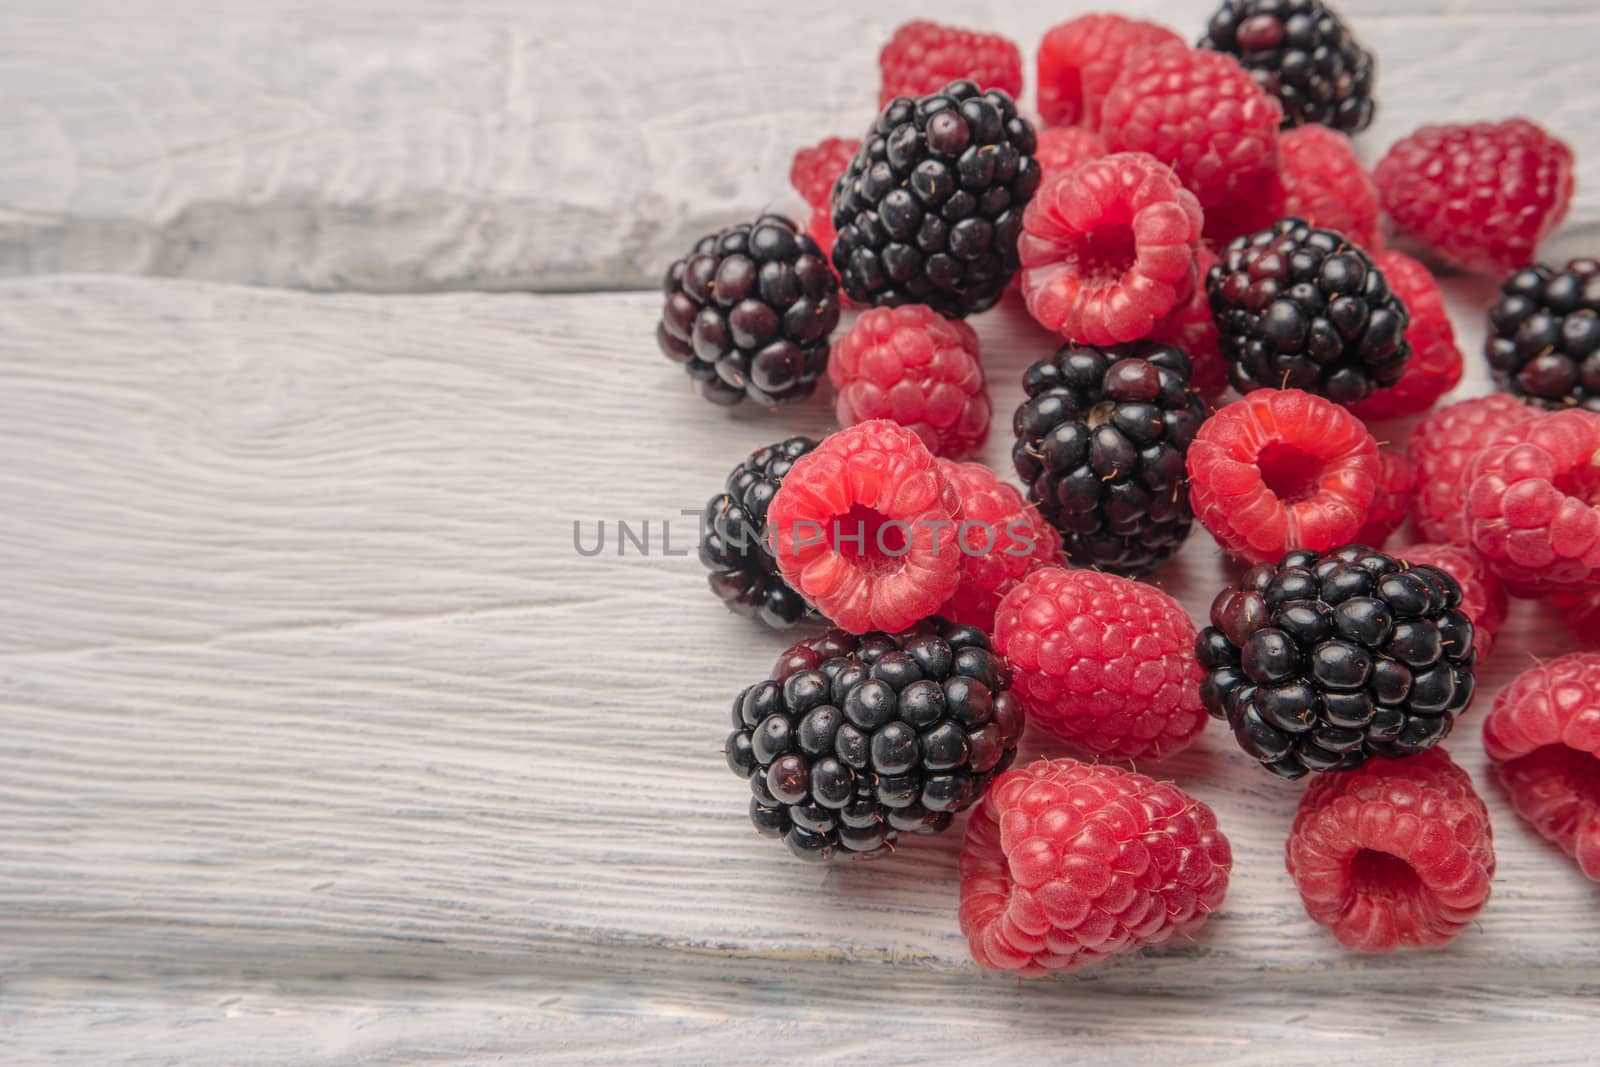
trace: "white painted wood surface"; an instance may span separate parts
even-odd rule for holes
[[[661,520],[673,520],[672,550],[689,547],[696,510],[739,456],[772,438],[830,428],[823,399],[776,417],[710,409],[653,349],[653,295],[312,295],[216,283],[387,290],[624,287],[645,284],[701,229],[765,206],[792,206],[785,175],[793,145],[865,122],[878,41],[914,12],[997,28],[1026,43],[1068,13],[1038,0],[880,8],[834,1],[799,7],[469,2],[207,4],[0,3],[0,275],[0,319],[0,827],[0,1063],[305,1064],[807,1060],[1282,1064],[1299,1062],[1586,1063],[1600,1029],[1600,921],[1593,884],[1519,825],[1485,775],[1478,728],[1493,691],[1533,658],[1573,647],[1556,619],[1519,604],[1450,749],[1473,773],[1494,815],[1501,872],[1481,925],[1445,951],[1374,959],[1346,953],[1304,917],[1281,863],[1282,840],[1300,790],[1259,773],[1219,730],[1157,769],[1215,806],[1237,852],[1228,904],[1196,939],[1062,980],[1028,983],[978,972],[955,928],[957,834],[914,842],[880,864],[818,871],[749,832],[743,787],[721,764],[728,703],[787,643],[721,611],[693,558],[661,555]],[[1365,154],[1428,118],[1534,113],[1579,146],[1581,198],[1556,250],[1600,245],[1600,98],[1588,89],[1600,18],[1584,0],[1348,0],[1342,5],[1382,58],[1385,116]],[[1052,343],[1010,305],[979,319],[999,419],[986,458],[1003,471],[1021,369]],[[1161,580],[1198,618],[1225,577],[1214,544],[1200,531]],[[654,554],[578,558],[571,524],[649,519]],[[1468,354],[1477,352],[1486,287],[1453,280],[1450,297]],[[1197,32],[1210,2],[1122,3]],[[73,271],[179,276],[151,279],[50,275]]]
[[[860,136],[876,104],[876,51],[897,23],[919,14],[1008,33],[1030,55],[1044,29],[1077,9],[1045,0],[928,0],[892,6],[844,0],[626,3],[621,0],[275,0],[222,6],[198,0],[6,0],[0,12],[0,145],[22,147],[0,153],[0,274],[104,270],[321,289],[575,289],[649,286],[700,233],[767,207],[799,209],[786,177],[794,147],[831,135]],[[1600,97],[1590,91],[1600,12],[1589,0],[1345,0],[1341,5],[1380,60],[1380,120],[1361,142],[1369,159],[1422,122],[1528,114],[1579,142],[1600,124]],[[1098,6],[1159,18],[1197,38],[1215,0],[1118,0]],[[1600,160],[1583,157],[1572,233],[1600,237]]]

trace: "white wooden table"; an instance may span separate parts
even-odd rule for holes
[[[788,643],[720,610],[694,558],[661,554],[661,519],[681,552],[697,509],[740,455],[771,439],[830,426],[822,400],[776,417],[711,409],[653,347],[654,277],[699,231],[767,207],[798,207],[784,177],[795,145],[866,124],[878,44],[903,16],[837,0],[762,13],[762,5],[483,2],[266,4],[231,13],[206,3],[9,3],[0,7],[0,617],[0,1062],[111,1064],[585,1063],[808,1060],[1285,1064],[1393,1060],[1482,1064],[1592,1062],[1600,1025],[1600,896],[1564,858],[1523,829],[1486,776],[1478,729],[1493,692],[1534,658],[1574,647],[1559,622],[1536,605],[1518,604],[1449,749],[1474,775],[1493,813],[1501,873],[1480,925],[1443,951],[1371,958],[1345,952],[1304,916],[1282,865],[1282,842],[1300,791],[1252,768],[1221,729],[1159,768],[1216,808],[1238,860],[1228,903],[1197,938],[1061,980],[1023,982],[977,970],[955,925],[957,833],[912,843],[883,863],[818,870],[753,834],[720,753],[729,701]],[[1580,196],[1552,254],[1600,248],[1600,100],[1592,76],[1600,14],[1587,0],[1348,0],[1342,6],[1381,60],[1381,119],[1361,145],[1368,157],[1426,119],[1535,114],[1579,148]],[[1021,369],[1053,344],[1013,308],[977,319],[995,392],[998,430],[984,458],[1004,470]],[[1058,4],[923,2],[915,12],[1006,32],[1031,48]],[[1199,618],[1224,578],[1215,544],[1200,530],[1161,580]],[[573,551],[573,524],[652,519],[653,553],[583,559]],[[1448,292],[1479,393],[1484,285],[1452,280]],[[1209,2],[1125,3],[1198,35]]]

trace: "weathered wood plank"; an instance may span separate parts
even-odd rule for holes
[[[799,209],[785,177],[793,149],[825,135],[859,133],[876,103],[875,52],[902,16],[866,4],[525,3],[426,0],[330,5],[287,0],[223,11],[189,2],[113,4],[76,1],[0,10],[0,222],[0,273],[121,272],[311,288],[384,290],[646,288],[700,233],[765,208]],[[1369,157],[1424,121],[1530,113],[1587,149],[1600,122],[1600,99],[1572,88],[1587,84],[1599,14],[1584,0],[1349,0],[1341,5],[1381,60],[1381,121],[1361,142]],[[1007,33],[1031,52],[1044,28],[1068,14],[1055,3],[933,0],[916,13]],[[1124,0],[1116,9],[1158,17],[1197,37],[1214,0]],[[1579,151],[1580,183],[1572,230],[1592,242],[1600,228],[1600,177],[1593,152]]]

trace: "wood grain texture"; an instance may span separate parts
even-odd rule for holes
[[[1600,928],[1593,884],[1519,824],[1485,776],[1478,724],[1497,687],[1533,660],[1572,648],[1564,629],[1536,605],[1517,604],[1472,711],[1449,744],[1491,803],[1501,871],[1480,925],[1444,951],[1371,959],[1342,951],[1303,915],[1282,864],[1282,842],[1300,791],[1256,771],[1219,730],[1155,769],[1216,807],[1238,859],[1227,904],[1197,938],[1061,981],[1026,983],[978,971],[955,927],[957,833],[912,842],[882,863],[817,870],[749,831],[743,787],[722,765],[728,701],[788,643],[722,611],[705,591],[697,560],[660,554],[661,519],[673,519],[672,550],[688,548],[695,510],[741,454],[770,439],[829,427],[823,400],[776,417],[711,409],[653,349],[654,295],[320,296],[171,281],[48,277],[0,283],[0,590],[7,604],[0,635],[0,1058],[13,1062],[204,1062],[226,1052],[236,1063],[483,1062],[498,1056],[570,1061],[754,1059],[763,1041],[827,1041],[886,1060],[1074,1056],[1089,1062],[1326,1062],[1333,1052],[1461,1062],[1584,1062],[1596,1022]],[[1054,344],[1010,304],[977,320],[1000,421],[984,458],[1003,470],[1022,368]],[[1214,543],[1200,530],[1160,581],[1199,618],[1226,575]],[[578,557],[572,524],[652,520],[652,555]],[[1483,286],[1453,282],[1450,295],[1467,351],[1480,344]]]
[[[400,0],[321,3],[287,0],[223,7],[191,0],[72,0],[46,5],[11,2],[0,10],[0,274],[121,272],[331,290],[647,288],[701,233],[767,208],[800,209],[786,179],[793,150],[827,135],[857,136],[873,117],[877,50],[898,22],[917,14],[1006,33],[1031,53],[1044,29],[1072,12],[1049,0],[923,0],[915,5],[738,3]],[[1600,96],[1573,88],[1588,84],[1600,14],[1588,0],[1345,0],[1340,6],[1380,59],[1380,121],[1359,142],[1368,159],[1423,122],[1529,114],[1577,142],[1600,124]],[[1215,0],[1118,0],[1116,10],[1158,18],[1197,38]],[[1583,152],[1571,234],[1591,244],[1600,233],[1600,162]]]

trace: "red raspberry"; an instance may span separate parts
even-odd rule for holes
[[[1498,630],[1505,620],[1508,609],[1508,596],[1501,582],[1488,569],[1486,562],[1475,550],[1454,544],[1421,544],[1408,547],[1397,554],[1412,563],[1432,565],[1444,571],[1457,581],[1462,591],[1461,609],[1474,623],[1474,644],[1480,662],[1490,654]]]
[[[1437,282],[1425,266],[1400,252],[1378,252],[1372,259],[1411,314],[1404,338],[1412,345],[1412,354],[1398,383],[1378,390],[1367,399],[1350,406],[1352,411],[1365,420],[1385,419],[1418,414],[1430,408],[1442,396],[1454,389],[1462,377],[1464,364]]]
[[[1107,155],[1104,139],[1098,134],[1081,127],[1047,127],[1037,131],[1037,144],[1034,156],[1042,172],[1042,184],[1084,162]]]
[[[1111,766],[1057,758],[1010,770],[996,779],[969,819],[960,858],[960,926],[977,963],[1027,977],[1070,971],[1120,953],[1135,951],[1196,930],[1221,905],[1227,890],[1233,854],[1211,808],[1172,785]]]
[[[1523,672],[1499,694],[1482,730],[1485,748],[1518,814],[1541,835],[1577,861],[1585,877],[1600,882],[1600,653],[1579,651],[1538,664]]]
[[[860,140],[831,137],[796,151],[790,170],[790,182],[811,208],[829,210],[833,185],[859,149]]]
[[[1379,450],[1380,470],[1377,487],[1366,520],[1353,540],[1357,543],[1379,548],[1402,526],[1410,515],[1416,494],[1416,473],[1413,464],[1403,453],[1390,450]]]
[[[1082,125],[1093,130],[1099,126],[1102,101],[1127,59],[1158,44],[1184,43],[1177,33],[1162,25],[1112,14],[1089,14],[1055,26],[1045,33],[1037,52],[1038,104],[1041,117],[1048,125]]]
[[[1238,237],[1252,235],[1261,230],[1270,228],[1284,216],[1282,192],[1275,172],[1259,176],[1247,189],[1223,203],[1206,206],[1204,237],[1214,247],[1223,249]]]
[[[1132,758],[1160,758],[1186,747],[1208,719],[1198,693],[1203,674],[1194,652],[1196,629],[1177,601],[1155,587],[1106,573],[1050,567],[1032,571],[1004,597],[995,616],[994,643],[1015,669],[1014,687],[1035,723],[1093,755]]]
[[[1257,390],[1220,410],[1203,424],[1186,457],[1194,514],[1226,550],[1255,562],[1277,562],[1286,551],[1300,547],[1321,552],[1352,542],[1365,521],[1377,488],[1381,468],[1376,444],[1364,425],[1345,409],[1325,399],[1297,390]]]
[[[1142,154],[1119,154],[1084,162],[1041,188],[1024,213],[1024,232],[1019,242],[1024,297],[1035,320],[1072,340],[1093,345],[1108,345],[1139,340],[1191,297],[1198,280],[1197,254],[1204,220],[1197,200],[1183,188],[1169,168]]]
[[[1282,115],[1278,101],[1264,92],[1231,54],[1190,49],[1183,44],[1164,44],[1131,57],[1106,96],[1100,129],[1111,151],[1144,151],[1171,165],[1186,187],[1195,193],[1203,207],[1227,204],[1254,190],[1276,170],[1278,130]]]
[[[957,534],[961,556],[959,585],[938,614],[955,622],[975,626],[990,634],[994,628],[995,612],[1002,598],[1030,569],[1060,561],[1061,537],[1015,487],[1001,481],[992,469],[979,463],[957,463],[941,459],[938,466],[959,493],[963,518]]]
[[[1555,593],[1549,597],[1550,602],[1560,611],[1568,627],[1584,647],[1600,648],[1600,586],[1589,586]]]
[[[901,25],[878,55],[883,79],[879,102],[880,108],[899,96],[916,97],[935,92],[953,80],[966,79],[977,83],[981,89],[1002,89],[1014,98],[1020,95],[1023,82],[1021,53],[1015,44],[1001,36],[976,32],[924,20],[915,20]]]
[[[1214,405],[1228,389],[1227,362],[1220,349],[1220,338],[1210,306],[1204,279],[1211,268],[1219,264],[1219,258],[1208,245],[1202,243],[1197,254],[1197,283],[1193,295],[1153,330],[1149,339],[1156,342],[1175,345],[1185,351],[1192,363],[1191,385],[1209,404]]]
[[[1419,490],[1415,517],[1419,531],[1427,540],[1458,544],[1468,542],[1463,514],[1466,491],[1466,468],[1476,453],[1507,431],[1536,415],[1536,411],[1504,393],[1461,401],[1428,414],[1412,431],[1407,444],[1408,454],[1416,466]]]
[[[979,338],[965,321],[946,319],[922,304],[866,310],[847,333],[836,342],[827,369],[834,387],[836,416],[843,427],[875,419],[889,419],[914,431],[934,454],[958,459],[979,449],[987,438],[992,411],[979,356]]]
[[[1469,539],[1514,595],[1538,595],[1579,585],[1600,583],[1600,414],[1574,409],[1535,417],[1512,428],[1474,458],[1468,468],[1465,519]]]
[[[1380,208],[1377,186],[1361,165],[1348,137],[1323,125],[1310,124],[1281,132],[1279,140],[1279,166],[1277,186],[1278,215],[1303,218],[1316,227],[1338,232],[1371,254],[1380,250],[1379,216]]]
[[[1498,276],[1534,261],[1539,244],[1565,218],[1574,188],[1572,149],[1529,120],[1515,119],[1499,123],[1426,126],[1392,146],[1374,172],[1386,211],[1399,229],[1414,236],[1447,262],[1463,269]]]
[[[1320,775],[1303,796],[1287,843],[1287,866],[1310,917],[1330,930],[1343,945],[1370,952],[1389,952],[1401,947],[1434,947],[1450,942],[1488,902],[1496,861],[1487,809],[1466,774],[1439,747],[1401,760],[1374,760],[1349,773]]]
[[[961,514],[958,492],[939,470],[934,457],[912,431],[886,420],[874,420],[840,430],[795,463],[768,507],[768,527],[774,555],[784,579],[835,624],[854,633],[877,629],[897,633],[932,613],[953,594],[959,581],[960,553],[955,541]]]

